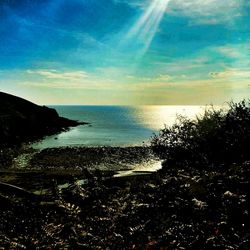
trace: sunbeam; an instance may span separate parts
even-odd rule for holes
[[[162,19],[170,1],[171,0],[153,0],[152,2],[139,19],[133,26],[129,31],[126,38],[129,40],[133,40],[134,42],[135,38],[140,44],[141,42],[142,46],[139,52],[140,56],[146,53],[149,48],[154,37],[158,29],[160,23]]]

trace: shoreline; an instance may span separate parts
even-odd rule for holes
[[[84,147],[86,146],[78,147],[65,147],[49,148],[38,150],[33,148],[28,145],[25,145],[21,148],[15,150],[15,154],[13,158],[14,163],[20,161],[20,166],[13,164],[9,168],[11,169],[46,170],[50,169],[65,170],[69,169],[74,170],[88,169],[89,171],[94,170],[103,170],[122,171],[134,169],[133,165],[145,164],[151,161],[157,161],[160,159],[154,155],[150,147],[140,146],[118,147]],[[28,158],[25,166],[21,166],[23,158]],[[12,152],[10,149],[10,158]]]
[[[12,160],[8,167],[0,167],[0,181],[5,182],[25,188],[36,187],[43,188],[43,185],[48,188],[54,184],[47,179],[51,179],[62,184],[76,180],[105,176],[108,178],[118,178],[139,176],[143,178],[143,175],[149,175],[161,168],[161,161],[154,155],[149,147],[71,147],[49,148],[41,150],[36,150],[25,144],[19,149],[15,149],[15,154],[10,151],[9,153]],[[29,185],[25,185],[28,181]]]

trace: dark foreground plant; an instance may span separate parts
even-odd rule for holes
[[[207,165],[228,163],[235,162],[242,162],[250,159],[250,102],[243,101],[238,103],[229,103],[229,108],[225,110],[216,110],[212,107],[206,110],[202,116],[192,120],[185,117],[178,117],[177,122],[171,127],[166,127],[161,130],[159,134],[154,136],[152,140],[151,145],[155,153],[163,159],[165,159],[167,163],[171,163],[187,165],[191,163],[201,166]]]

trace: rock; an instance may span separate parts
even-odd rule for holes
[[[227,191],[223,194],[224,198],[232,198],[237,197],[237,195],[229,191]]]
[[[191,200],[194,202],[194,206],[199,209],[202,210],[206,208],[207,207],[207,203],[205,202],[201,202],[203,201],[198,200],[195,198]]]

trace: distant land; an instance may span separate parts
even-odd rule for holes
[[[81,124],[85,124],[87,123],[68,119],[63,117],[60,117],[55,109],[49,108],[45,106],[40,106],[24,99],[7,93],[0,92],[0,146],[7,145],[11,145],[26,141],[30,141],[42,138],[43,136],[57,133],[70,127],[77,126]]]

